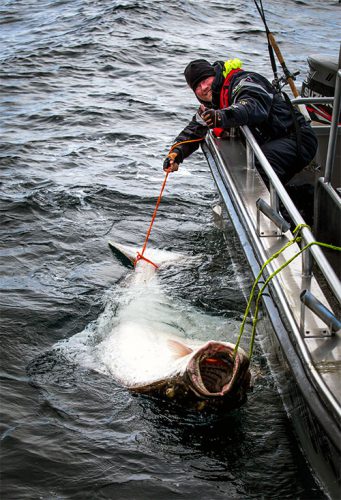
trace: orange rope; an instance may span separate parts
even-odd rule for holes
[[[158,266],[153,262],[145,257],[139,252],[137,252],[137,256],[134,263],[134,266],[136,266],[136,265],[139,260],[143,260],[152,265],[156,268],[158,268]]]
[[[135,258],[134,266],[136,266],[137,262],[142,259],[143,259],[155,266],[157,268],[158,266],[152,262],[147,260],[144,256],[144,254],[152,228],[162,197],[163,193],[167,180],[168,176],[170,172],[166,170],[166,173],[161,189],[156,205],[154,210],[149,228],[147,232],[144,244],[141,253],[138,253],[136,260]]]
[[[163,193],[167,180],[170,170],[165,170],[166,173],[156,205],[153,213],[149,228],[147,232],[144,244],[141,253],[138,252],[136,258],[134,262],[135,267],[139,260],[144,260],[152,265],[156,268],[158,268],[158,266],[150,260],[143,256],[144,255],[151,232],[154,221],[156,217],[159,206],[160,205]],[[205,139],[205,137],[202,138],[189,140],[176,143],[171,147],[169,152],[171,152],[178,146],[182,144],[187,143],[201,141]]]

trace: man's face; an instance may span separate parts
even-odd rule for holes
[[[201,100],[207,102],[212,102],[212,84],[215,78],[214,76],[210,76],[199,83],[195,89],[195,95]]]

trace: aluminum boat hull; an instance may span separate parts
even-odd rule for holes
[[[300,305],[288,296],[297,294],[306,285],[302,270],[302,265],[300,260],[279,279],[275,278],[269,285],[268,293],[262,299],[263,313],[257,328],[258,335],[275,379],[285,407],[302,451],[322,488],[329,497],[337,499],[341,497],[340,484],[340,454],[341,443],[339,395],[338,381],[334,371],[340,363],[340,340],[339,336],[329,337],[324,335],[308,338],[302,337],[298,317]],[[277,249],[283,246],[287,240],[281,235],[276,236],[276,228],[264,221],[264,234],[271,235],[263,238],[257,234],[257,214],[254,203],[258,197],[269,198],[269,193],[257,170],[249,167],[243,142],[240,138],[218,139],[209,133],[202,147],[220,195],[223,218],[226,212],[234,227],[253,277],[256,277],[263,262]],[[318,295],[322,296],[315,278],[309,278],[308,287],[315,289]],[[322,325],[313,319],[313,331],[324,331]]]

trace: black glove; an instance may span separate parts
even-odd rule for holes
[[[223,116],[221,111],[219,110],[208,109],[201,114],[201,118],[205,121],[208,127],[211,128],[222,127]]]
[[[178,170],[178,166],[181,161],[182,161],[182,157],[181,153],[178,149],[174,149],[169,153],[164,161],[163,165],[163,169],[166,170],[170,168],[174,169],[171,171],[175,171]]]

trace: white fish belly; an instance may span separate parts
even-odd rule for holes
[[[175,359],[174,355],[168,344],[168,340],[175,337],[165,333],[152,331],[148,325],[144,326],[133,321],[129,321],[119,325],[112,335],[104,341],[98,347],[98,353],[101,360],[111,374],[123,384],[129,387],[137,385],[144,385],[155,381],[169,378],[181,371],[186,364],[186,360]]]

